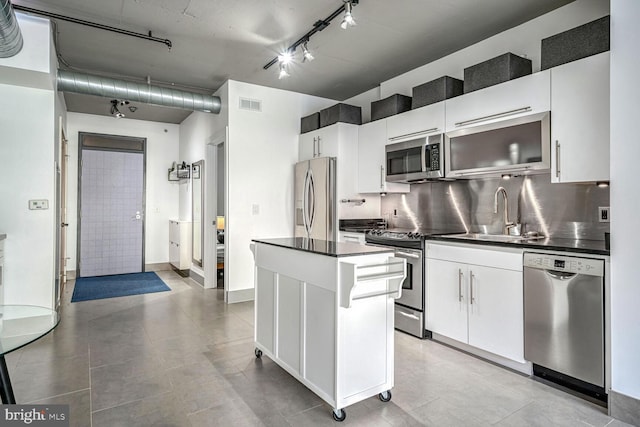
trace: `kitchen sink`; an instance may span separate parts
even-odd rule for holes
[[[446,237],[450,237],[464,239],[485,241],[502,242],[518,242],[536,240],[542,239],[545,237],[540,235],[534,236],[515,236],[499,234],[470,233],[469,233],[462,234],[453,234]]]

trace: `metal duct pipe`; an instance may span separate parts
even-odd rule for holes
[[[7,58],[16,55],[22,48],[23,44],[23,40],[19,26],[13,9],[9,0],[0,0],[0,58]]]
[[[139,83],[80,73],[62,70],[58,70],[58,91],[70,92],[140,102],[162,106],[178,108],[188,110],[219,114],[221,107],[221,102],[219,97],[206,95]]]

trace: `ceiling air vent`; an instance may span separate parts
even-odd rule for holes
[[[244,110],[248,110],[252,111],[261,112],[261,108],[262,102],[259,100],[250,99],[246,98],[239,98],[239,108]]]

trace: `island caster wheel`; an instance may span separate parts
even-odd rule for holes
[[[346,413],[344,409],[335,409],[332,414],[335,421],[341,422],[345,420],[346,418]]]
[[[263,353],[260,349],[256,348],[255,349],[254,351],[256,358],[260,359],[262,357]]]
[[[390,390],[382,392],[378,395],[379,399],[383,402],[388,402],[391,400],[392,396],[391,392]]]

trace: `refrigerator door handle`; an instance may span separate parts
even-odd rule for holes
[[[310,230],[308,217],[309,203],[309,184],[310,172],[308,169],[305,174],[305,177],[303,189],[303,213],[302,215],[303,219],[303,223],[307,237],[310,233]]]
[[[309,235],[314,224],[315,214],[315,202],[316,204],[315,195],[315,183],[312,171],[309,171],[309,178],[310,176],[309,182],[310,204],[309,227]]]

